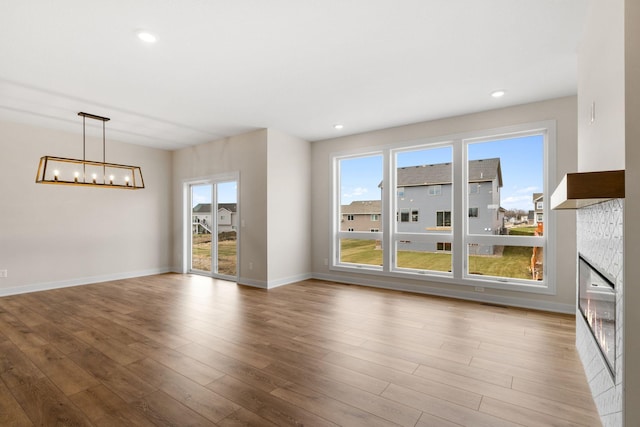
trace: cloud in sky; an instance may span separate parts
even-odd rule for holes
[[[535,186],[529,186],[529,187],[518,189],[516,189],[516,193],[522,194],[523,193],[531,193],[531,194],[538,191],[538,188]]]
[[[519,209],[528,210],[533,209],[532,195],[531,193],[524,195],[514,195],[505,197],[501,201],[501,206],[507,209]]]
[[[353,191],[343,193],[343,197],[345,198],[349,198],[349,199],[357,197],[362,196],[368,193],[368,189],[364,187],[357,187],[352,190]]]

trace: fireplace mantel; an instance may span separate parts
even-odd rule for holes
[[[551,209],[577,209],[606,201],[612,199],[621,198],[625,197],[625,170],[616,170],[614,171],[605,171],[574,173],[570,173],[565,175],[551,196]]]

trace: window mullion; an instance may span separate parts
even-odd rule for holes
[[[462,142],[458,140],[453,142],[453,168],[452,172],[453,190],[453,199],[452,203],[453,209],[453,216],[452,220],[453,224],[452,271],[454,278],[462,278],[464,270],[465,250],[466,246],[464,241],[465,225],[465,218],[463,214],[466,212],[466,203],[464,199],[465,192],[463,190],[463,185],[466,180],[466,175],[464,166],[466,161]]]
[[[390,272],[393,268],[395,256],[393,248],[394,248],[393,234],[394,230],[393,225],[393,220],[395,220],[395,215],[391,213],[395,210],[392,197],[395,187],[395,174],[391,172],[395,166],[395,162],[391,157],[390,150],[388,149],[383,151],[383,183],[388,183],[388,185],[383,185],[381,198],[382,200],[382,237],[383,259],[383,272]]]

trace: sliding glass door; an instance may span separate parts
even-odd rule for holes
[[[238,209],[237,180],[212,180],[188,184],[188,207],[190,214],[188,218],[188,271],[192,273],[202,274],[235,280],[237,276]]]
[[[217,182],[215,194],[217,195],[216,206],[217,218],[217,234],[215,250],[216,258],[216,273],[222,276],[237,276],[237,260],[238,224],[237,181]]]

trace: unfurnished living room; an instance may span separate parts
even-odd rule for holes
[[[150,1],[7,0],[0,4],[0,426],[640,426],[640,305],[638,238],[640,231],[640,41],[640,2],[632,0],[342,1]]]

